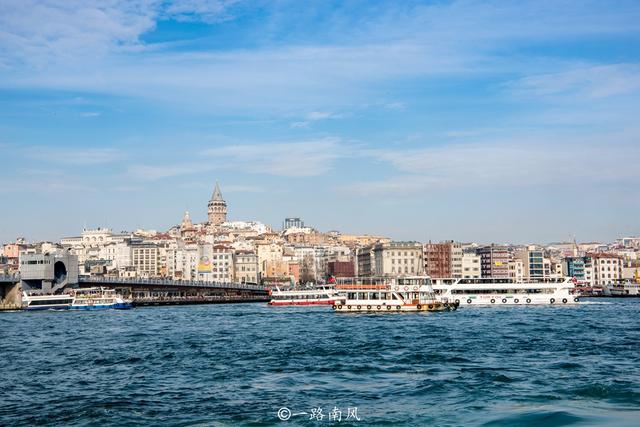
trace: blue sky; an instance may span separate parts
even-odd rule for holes
[[[130,230],[141,227],[163,230],[178,222],[187,208],[195,220],[206,219],[206,203],[218,179],[234,220],[256,219],[277,227],[286,216],[299,216],[320,230],[383,234],[397,239],[535,242],[565,240],[574,233],[579,240],[611,240],[621,235],[640,234],[640,24],[639,1],[543,1],[522,2],[500,1],[180,1],[0,0],[0,242],[23,236],[35,240],[78,234],[83,226]]]

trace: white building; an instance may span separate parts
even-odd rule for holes
[[[591,254],[587,254],[585,268],[585,280],[592,286],[603,286],[611,284],[622,279],[622,258],[614,254],[602,253],[593,253]]]
[[[197,270],[198,274],[198,280],[213,282],[219,282],[228,283],[233,282],[235,273],[233,264],[234,260],[234,255],[233,251],[230,247],[223,245],[218,245],[204,244],[198,246],[198,251],[199,257]]]
[[[178,245],[167,250],[167,273],[169,277],[178,280],[197,280],[198,252],[198,244],[191,243],[187,244]]]
[[[525,270],[524,261],[520,258],[515,258],[508,261],[508,271],[509,277],[513,279],[517,282],[523,282],[525,275]]]

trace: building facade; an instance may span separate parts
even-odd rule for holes
[[[425,274],[433,278],[448,278],[452,277],[451,247],[450,243],[428,243],[423,246],[424,269]]]
[[[533,279],[540,279],[551,276],[549,260],[545,258],[543,249],[537,247],[533,245],[531,245],[526,248],[516,251],[515,258],[521,259],[524,267],[524,276]]]
[[[481,277],[481,257],[473,252],[466,252],[462,254],[461,261],[461,271],[462,269],[461,278],[470,278],[472,279]]]
[[[585,258],[585,280],[592,286],[603,286],[615,283],[622,279],[622,266],[623,262],[622,257],[614,254],[604,253],[589,253]]]
[[[235,280],[236,282],[245,283],[259,283],[258,262],[258,257],[253,251],[236,251],[234,258]]]
[[[507,248],[503,246],[494,245],[491,245],[478,248],[477,253],[481,258],[481,273],[482,277],[503,278],[509,278],[509,266],[510,254]]]

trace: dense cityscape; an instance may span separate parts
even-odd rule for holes
[[[611,243],[571,241],[537,245],[490,244],[448,241],[438,242],[395,241],[383,236],[345,234],[338,231],[321,232],[305,224],[301,218],[285,218],[280,231],[258,221],[230,221],[227,217],[227,206],[217,182],[207,206],[207,222],[194,224],[186,211],[181,222],[164,231],[144,230],[117,233],[107,228],[83,229],[80,235],[61,238],[60,242],[28,242],[21,238],[3,245],[0,260],[0,273],[11,275],[19,272],[21,255],[69,253],[77,256],[81,276],[124,278],[160,278],[214,282],[260,283],[267,287],[324,283],[331,278],[352,277],[427,275],[433,278],[511,278],[517,280],[571,277],[584,286],[598,287],[638,280],[640,237],[622,237]]]

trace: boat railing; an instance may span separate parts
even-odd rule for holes
[[[515,278],[511,277],[507,278],[502,277],[498,278],[492,277],[483,277],[481,278],[460,278],[456,279],[452,278],[437,278],[432,280],[436,284],[451,284],[455,283],[462,284],[521,284],[525,283],[538,284],[558,284],[572,282],[572,277],[550,277],[546,278],[534,277],[529,277]]]
[[[370,285],[368,286],[377,285],[377,286],[384,285],[388,285],[394,283],[396,279],[392,277],[377,277],[374,276],[370,277],[360,277],[338,278],[336,280],[336,287],[344,285]]]

